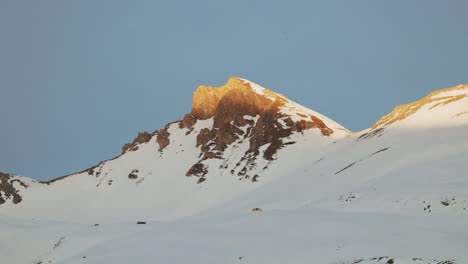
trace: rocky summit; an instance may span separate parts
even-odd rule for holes
[[[186,176],[204,177],[208,171],[204,161],[210,159],[223,159],[223,153],[230,145],[237,144],[247,141],[249,146],[240,159],[234,162],[238,164],[245,162],[238,175],[245,176],[256,164],[256,160],[260,154],[265,160],[272,161],[278,150],[294,142],[288,142],[287,138],[294,133],[300,133],[309,129],[318,129],[323,136],[329,136],[335,132],[320,118],[309,110],[289,100],[284,96],[244,79],[233,77],[223,86],[215,87],[201,85],[194,93],[191,113],[184,116],[183,120],[170,123],[163,129],[151,133],[140,133],[132,143],[126,144],[123,148],[123,152],[137,150],[137,145],[151,140],[155,135],[161,151],[170,144],[170,134],[167,130],[171,124],[177,123],[180,128],[188,129],[187,135],[191,133],[198,120],[209,120],[213,124],[196,132],[196,147],[200,149],[200,160],[187,171]],[[259,148],[266,146],[265,150],[261,153]],[[330,122],[330,126],[336,126],[335,122]],[[257,180],[258,176],[252,178],[253,182]],[[338,127],[344,132],[344,128]]]

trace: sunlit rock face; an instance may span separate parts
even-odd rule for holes
[[[194,94],[191,116],[197,119],[206,119],[214,117],[214,128],[220,128],[226,124],[233,122],[238,126],[245,126],[248,122],[243,116],[255,116],[277,118],[287,117],[287,114],[280,110],[290,101],[285,97],[270,90],[260,87],[252,88],[253,83],[236,77],[232,77],[225,85],[220,87],[200,86]],[[326,125],[322,120],[317,117],[312,115],[302,114],[298,112],[295,116],[301,118],[299,126],[306,128],[311,128],[316,127],[321,129],[323,135],[329,136],[334,131]]]
[[[275,97],[268,98],[264,95],[258,93],[253,90],[249,82],[236,77],[231,77],[224,86],[218,87],[205,86],[203,85],[198,88],[194,94],[191,114],[198,119],[207,119],[217,115],[221,115],[230,107],[235,107],[235,110],[243,112],[246,114],[256,114],[269,108],[269,106],[280,97],[271,92]]]

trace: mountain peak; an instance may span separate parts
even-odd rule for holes
[[[326,117],[318,113],[289,100],[285,96],[281,95],[248,80],[236,77],[231,77],[225,85],[218,87],[200,85],[194,94],[192,106],[192,111],[189,116],[193,119],[202,120],[214,118],[214,127],[219,128],[227,123],[234,122],[241,125],[245,124],[244,120],[244,116],[268,116],[275,117],[272,119],[288,118],[293,122],[311,123],[306,126],[319,128],[323,135],[327,136],[333,133],[336,128],[347,132],[343,127]]]
[[[224,86],[216,87],[201,85],[194,93],[191,113],[185,115],[183,119],[169,124],[163,129],[151,133],[142,133],[131,143],[125,145],[122,149],[122,154],[138,150],[140,145],[150,142],[155,136],[161,155],[171,149],[176,142],[191,142],[198,153],[198,161],[191,166],[185,175],[199,177],[199,183],[204,182],[210,164],[217,160],[222,160],[225,164],[220,166],[227,168],[226,164],[237,164],[229,170],[232,175],[236,174],[254,182],[258,180],[259,170],[256,177],[247,174],[258,168],[258,164],[264,161],[269,163],[276,159],[276,155],[279,150],[296,143],[290,139],[297,134],[303,135],[306,130],[315,130],[317,139],[324,142],[349,135],[349,131],[329,118],[289,100],[285,97],[250,81],[236,77],[231,77]],[[241,147],[243,152],[237,154],[232,158],[230,152]],[[268,167],[264,165],[262,171]]]
[[[211,159],[220,159],[228,147],[246,141],[250,144],[241,161],[248,160],[243,173],[255,167],[257,156],[262,155],[265,160],[273,160],[277,151],[285,146],[286,141],[292,134],[315,128],[324,136],[331,136],[337,128],[347,131],[331,120],[313,111],[291,101],[285,97],[250,81],[232,76],[225,85],[218,87],[200,86],[194,94],[192,112],[184,117],[181,127],[190,129],[200,120],[212,119],[212,127],[201,129],[197,137],[196,147],[200,147],[203,159],[196,164],[187,172],[187,176],[206,174],[204,161]],[[263,146],[267,147],[262,154],[260,150]]]
[[[462,116],[468,116],[466,109],[468,94],[468,85],[464,84],[448,88],[433,91],[425,97],[417,101],[410,103],[398,106],[390,113],[381,118],[372,128],[382,127],[391,125],[400,121],[413,124],[437,126],[437,124],[441,124]]]
[[[191,114],[198,119],[206,119],[214,117],[221,103],[235,104],[245,106],[247,102],[252,111],[260,112],[270,108],[273,102],[276,101],[279,103],[286,100],[284,97],[247,80],[236,77],[231,77],[224,86],[216,87],[201,85],[194,93]]]

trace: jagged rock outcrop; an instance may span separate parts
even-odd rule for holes
[[[168,126],[165,127],[167,128],[160,130],[157,134],[157,139],[156,139],[160,147],[159,150],[161,151],[165,148],[170,144],[170,142],[169,138],[170,134],[167,130],[168,130]]]
[[[4,173],[0,172],[0,204],[4,203],[8,200],[12,200],[13,203],[16,204],[22,201],[22,197],[19,193],[18,189],[15,188],[14,184],[15,182],[25,188],[29,187],[26,184],[20,180],[15,178],[12,174]]]
[[[142,144],[147,143],[154,137],[152,136],[156,136],[156,141],[159,145],[161,151],[162,150],[167,147],[170,143],[169,137],[170,133],[168,132],[168,128],[171,124],[179,122],[179,121],[171,123],[170,123],[166,125],[163,129],[159,130],[155,130],[153,133],[143,132],[138,133],[138,136],[130,143],[125,144],[122,148],[122,154],[123,154],[129,151],[134,151],[138,150],[138,145]]]
[[[191,128],[195,125],[197,121],[196,117],[191,114],[186,114],[183,119],[180,123],[180,128]]]
[[[123,146],[122,149],[122,153],[124,153],[130,150],[136,150],[138,149],[137,145],[140,144],[149,142],[153,135],[147,132],[140,132],[137,137],[136,137],[132,143],[128,143]]]

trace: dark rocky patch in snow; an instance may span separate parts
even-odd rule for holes
[[[353,162],[340,170],[336,172],[335,171],[335,176],[336,175],[350,168],[358,163],[363,161],[366,158]],[[388,147],[381,149],[367,156],[368,157],[370,157],[383,152],[389,149],[391,147]]]
[[[342,202],[350,202],[357,198],[357,196],[352,193],[348,193],[350,194],[342,195],[340,196],[339,201]]]
[[[357,163],[359,162],[357,161],[355,162],[354,162],[350,164],[342,169],[336,172],[335,171],[335,175],[336,175],[348,169],[353,166]]]
[[[22,197],[19,193],[19,190],[15,188],[14,184],[15,182],[26,189],[28,187],[25,183],[18,179],[13,176],[15,175],[0,172],[0,204],[4,203],[8,200],[13,200],[11,201],[15,204],[19,203],[22,201]]]
[[[383,135],[384,129],[385,128],[377,128],[379,129],[375,129],[363,134],[362,135],[358,137],[357,141],[359,141],[372,138],[375,137],[381,137]]]
[[[387,264],[458,264],[453,260],[446,260],[426,259],[417,257],[409,258],[401,258],[385,256],[380,257],[364,258],[347,261],[343,261],[334,263],[335,264]]]
[[[384,148],[373,153],[368,156],[370,157],[377,154],[387,150],[391,147],[387,147],[385,148]]]
[[[137,169],[135,169],[131,171],[129,175],[128,173],[128,178],[131,179],[137,179],[138,177],[139,170]]]

